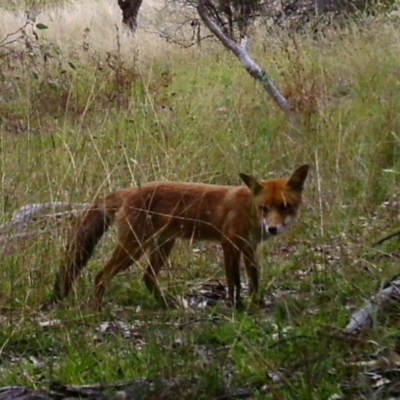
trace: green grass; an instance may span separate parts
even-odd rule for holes
[[[243,313],[233,312],[221,301],[214,307],[162,311],[140,279],[146,261],[115,278],[106,294],[106,309],[95,315],[89,306],[95,273],[100,270],[110,255],[115,238],[112,231],[77,283],[76,294],[51,313],[38,310],[51,291],[65,243],[67,225],[46,228],[38,241],[15,255],[3,257],[0,272],[1,331],[0,336],[1,386],[21,384],[41,388],[55,381],[74,384],[93,384],[144,377],[172,379],[195,376],[200,380],[195,398],[212,398],[221,394],[221,386],[269,388],[270,396],[262,390],[255,398],[304,399],[327,399],[339,391],[344,381],[359,385],[360,378],[352,368],[343,368],[343,362],[358,360],[372,353],[367,344],[361,350],[323,333],[327,325],[345,328],[352,311],[378,290],[383,281],[398,273],[397,259],[377,256],[369,245],[383,233],[399,224],[395,203],[381,208],[383,202],[394,198],[398,191],[400,159],[399,32],[395,22],[378,18],[349,26],[315,42],[307,35],[296,37],[296,43],[285,36],[272,35],[265,50],[262,36],[256,33],[253,53],[297,107],[305,127],[301,133],[293,130],[263,90],[218,43],[207,42],[200,48],[180,49],[142,31],[131,41],[109,23],[106,38],[98,26],[92,27],[90,38],[84,39],[85,21],[71,31],[71,39],[59,38],[57,32],[68,32],[67,23],[55,27],[44,18],[48,30],[40,31],[34,57],[22,46],[18,51],[21,58],[0,58],[0,131],[1,163],[0,206],[4,223],[24,204],[52,201],[84,202],[118,188],[154,180],[179,180],[239,185],[238,172],[252,173],[262,178],[289,174],[298,165],[309,162],[312,167],[305,191],[305,203],[300,221],[291,233],[266,244],[261,252],[262,286],[270,307]],[[220,249],[211,243],[193,246],[181,242],[172,255],[172,270],[163,272],[160,283],[165,290],[183,295],[194,294],[206,280],[225,282]],[[398,328],[386,320],[369,336],[381,348],[393,345]],[[126,338],[120,331],[102,333],[99,328],[106,322],[125,322],[130,331]],[[381,248],[392,254],[399,248],[395,239]],[[269,376],[282,368],[283,382],[273,383]],[[46,320],[60,320],[55,326],[41,326]],[[43,61],[46,50],[53,58]],[[85,39],[89,49],[81,49]]]

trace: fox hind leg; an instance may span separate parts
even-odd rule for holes
[[[153,294],[157,301],[164,305],[164,306],[168,306],[170,302],[162,293],[159,287],[157,280],[157,276],[162,268],[166,263],[171,252],[175,244],[175,239],[169,239],[163,240],[160,238],[154,242],[150,249],[149,265],[147,267],[143,276],[144,283],[149,291]]]
[[[249,285],[249,295],[253,301],[257,302],[259,293],[259,274],[258,267],[255,255],[255,248],[250,246],[246,246],[242,251],[246,272],[248,277]]]
[[[246,271],[249,281],[249,295],[257,294],[259,289],[258,268],[256,259],[255,254],[255,249],[247,245],[242,251]]]
[[[131,230],[117,246],[111,258],[102,271],[98,273],[95,279],[95,299],[94,308],[100,309],[105,290],[107,286],[114,276],[123,271],[128,269],[134,262],[140,259],[145,250],[145,244],[135,238],[134,234]]]

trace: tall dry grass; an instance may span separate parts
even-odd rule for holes
[[[348,317],[348,305],[356,306],[398,268],[394,260],[367,257],[370,242],[382,231],[397,223],[388,209],[398,190],[400,161],[399,32],[396,16],[370,18],[336,30],[330,29],[316,39],[312,31],[291,37],[280,31],[266,34],[261,24],[254,33],[253,54],[296,106],[306,128],[301,132],[293,131],[257,82],[248,77],[235,58],[212,40],[185,50],[162,39],[155,32],[172,27],[179,13],[167,18],[145,1],[136,36],[128,36],[122,29],[117,5],[102,0],[46,5],[36,19],[49,28],[38,32],[39,40],[29,36],[30,49],[22,43],[13,57],[1,58],[0,101],[0,203],[4,220],[25,203],[47,201],[86,201],[114,189],[156,179],[239,184],[238,172],[252,173],[262,177],[284,175],[301,163],[310,163],[312,168],[305,192],[305,210],[293,233],[268,245],[262,257],[263,285],[268,295],[287,290],[290,295],[278,298],[278,310],[270,317],[284,330],[312,333],[314,327],[329,324],[343,325]],[[145,335],[151,345],[141,353],[117,340],[97,345],[88,339],[96,328],[89,323],[84,336],[76,325],[92,317],[85,303],[91,295],[92,276],[107,260],[112,241],[103,246],[78,286],[78,296],[55,314],[71,324],[52,336],[39,336],[38,347],[57,342],[65,360],[48,373],[68,381],[106,380],[149,373],[174,374],[203,365],[193,343],[201,342],[202,336],[232,345],[232,353],[217,364],[231,363],[243,381],[265,378],[265,370],[289,357],[321,353],[325,362],[317,366],[326,372],[318,387],[327,389],[318,398],[328,398],[334,391],[341,374],[327,374],[339,359],[325,356],[326,348],[316,340],[304,348],[293,342],[275,352],[264,343],[272,341],[270,322],[261,311],[260,318],[221,315],[225,325],[218,329],[205,322],[194,335],[188,333],[187,360],[183,354],[162,357],[159,350],[165,343],[149,328]],[[6,259],[0,271],[0,306],[7,310],[4,324],[12,337],[30,339],[37,335],[35,320],[40,302],[48,296],[62,252],[66,232],[49,228],[37,244],[16,257]],[[219,251],[208,245],[205,253],[181,245],[172,257],[175,273],[161,284],[185,293],[190,283],[209,277],[224,279]],[[122,311],[132,319],[139,315],[149,321],[158,321],[150,297],[139,280],[141,268],[134,268],[123,277],[116,278],[106,297],[117,306],[133,305],[144,312]],[[1,37],[24,23],[23,10],[0,12]],[[313,391],[312,380],[304,383],[303,397],[292,387],[292,398],[307,398]],[[9,369],[6,382],[17,383],[21,365]],[[27,380],[36,382],[38,372],[30,369]]]
[[[32,7],[26,6],[15,9],[1,9],[0,24],[0,37],[4,37],[24,25],[27,13],[38,23],[42,23],[49,26],[49,30],[41,32],[41,38],[59,47],[65,57],[80,57],[83,62],[86,53],[81,51],[83,42],[89,42],[93,51],[103,53],[115,51],[116,45],[116,36],[118,35],[121,56],[127,61],[132,61],[137,51],[141,51],[143,58],[152,59],[156,56],[169,58],[174,46],[169,45],[160,35],[182,39],[182,35],[190,36],[192,32],[187,28],[179,30],[179,34],[175,33],[176,29],[171,29],[171,24],[178,25],[196,14],[189,9],[185,10],[172,4],[168,5],[159,0],[144,1],[142,7],[138,22],[138,32],[133,36],[123,28],[120,8],[117,3],[103,0],[90,0],[83,2],[73,1],[60,4]]]

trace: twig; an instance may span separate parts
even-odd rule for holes
[[[195,41],[189,42],[183,40],[179,40],[174,38],[170,36],[166,33],[162,32],[157,34],[162,38],[163,39],[164,39],[168,42],[176,45],[183,49],[187,49],[194,46],[199,44],[199,42],[203,42],[205,40],[210,39],[214,37],[213,35],[207,35],[203,37],[201,37]]]
[[[380,239],[371,246],[373,247],[377,246],[394,237],[400,235],[400,228]]]
[[[6,41],[11,37],[21,32],[22,32],[22,30],[30,24],[31,24],[31,21],[27,20],[23,26],[19,28],[15,31],[11,33],[8,33],[0,42],[0,47],[7,45]]]

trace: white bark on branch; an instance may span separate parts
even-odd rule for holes
[[[22,247],[40,236],[40,231],[35,223],[43,221],[58,219],[79,215],[90,205],[88,203],[50,202],[46,203],[30,204],[22,207],[9,223],[0,226],[0,254],[5,255],[12,255],[18,253]]]
[[[367,329],[371,329],[375,326],[378,313],[395,302],[400,302],[400,280],[396,280],[391,282],[389,286],[380,291],[376,295],[366,302],[364,307],[353,314],[349,323],[346,328],[346,332],[353,334],[358,334]]]
[[[14,216],[13,221],[15,222],[19,221],[24,223],[34,221],[41,217],[48,215],[56,216],[56,215],[60,214],[73,212],[76,207],[80,208],[89,206],[89,203],[79,203],[57,202],[51,202],[47,203],[30,204],[25,206],[20,209],[18,213]]]
[[[223,45],[235,55],[240,61],[248,73],[255,79],[261,82],[267,92],[286,115],[293,126],[300,131],[301,127],[301,123],[290,102],[280,91],[270,77],[266,70],[265,70],[252,59],[249,52],[249,39],[247,36],[242,40],[243,46],[238,45],[234,40],[226,35],[218,25],[218,24],[213,21],[208,12],[205,5],[205,0],[198,0],[197,10],[201,18],[210,31],[221,41]]]

